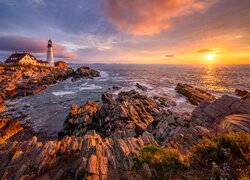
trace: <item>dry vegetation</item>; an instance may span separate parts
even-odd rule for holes
[[[192,146],[190,152],[182,155],[178,150],[169,148],[162,148],[151,146],[144,147],[134,159],[134,166],[135,170],[140,172],[141,176],[144,178],[159,179],[166,178],[173,179],[177,178],[190,179],[207,179],[211,178],[216,179],[248,179],[250,176],[250,135],[241,133],[231,133],[227,134],[219,135],[210,140],[206,139],[202,143]]]

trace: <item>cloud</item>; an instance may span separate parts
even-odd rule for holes
[[[65,59],[63,58],[70,59],[75,59],[79,57],[74,53],[64,52],[63,53],[59,53],[58,55],[57,53],[53,56],[56,58],[62,58]]]
[[[41,53],[46,52],[46,41],[44,40],[40,40],[26,37],[14,36],[1,36],[0,39],[0,50],[3,51],[11,51],[9,52],[18,51],[29,51],[35,53]]]
[[[196,53],[201,54],[214,53],[218,54],[222,54],[228,52],[228,50],[224,48],[214,48],[210,49],[206,48],[204,48],[196,50]]]
[[[17,51],[22,52],[24,51],[34,53],[46,53],[47,49],[47,39],[39,39],[27,37],[19,36],[0,36],[0,51],[11,52]],[[56,43],[54,43],[54,45],[55,57],[62,58],[76,58],[77,56],[73,53],[69,53],[64,46],[62,46]]]
[[[209,49],[199,49],[195,51],[200,54],[211,53],[213,51]]]
[[[165,57],[170,58],[172,58],[176,56],[173,54],[168,54],[166,55],[165,56]]]
[[[148,1],[142,0],[106,0],[105,3],[107,17],[121,30],[132,34],[139,35],[150,35],[159,33],[163,30],[168,28],[172,26],[172,19],[181,16],[187,15],[195,11],[204,9],[210,4],[215,1],[213,0],[209,1],[205,0],[146,0]]]

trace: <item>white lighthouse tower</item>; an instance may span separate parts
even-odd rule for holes
[[[52,42],[49,38],[47,49],[47,60],[50,65],[50,66],[54,66],[54,62],[53,47]]]

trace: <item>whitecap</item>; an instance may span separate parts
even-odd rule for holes
[[[98,80],[99,82],[103,82],[108,80],[108,78],[102,78]]]
[[[78,89],[81,91],[86,90],[98,90],[103,88],[100,86],[98,86],[94,84],[90,84],[87,86],[82,86]]]
[[[108,73],[104,71],[100,71],[100,74],[102,78],[110,77],[109,76],[109,74]]]
[[[73,94],[77,93],[74,91],[55,91],[57,92],[52,92],[53,95],[57,96],[61,96]]]

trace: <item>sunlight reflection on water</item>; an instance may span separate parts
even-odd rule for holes
[[[201,83],[203,87],[202,88],[212,91],[223,92],[229,92],[231,91],[230,88],[226,88],[222,83],[223,83],[223,80],[218,74],[220,70],[219,70],[212,65],[211,64],[206,67],[205,68],[202,75],[201,76]]]

